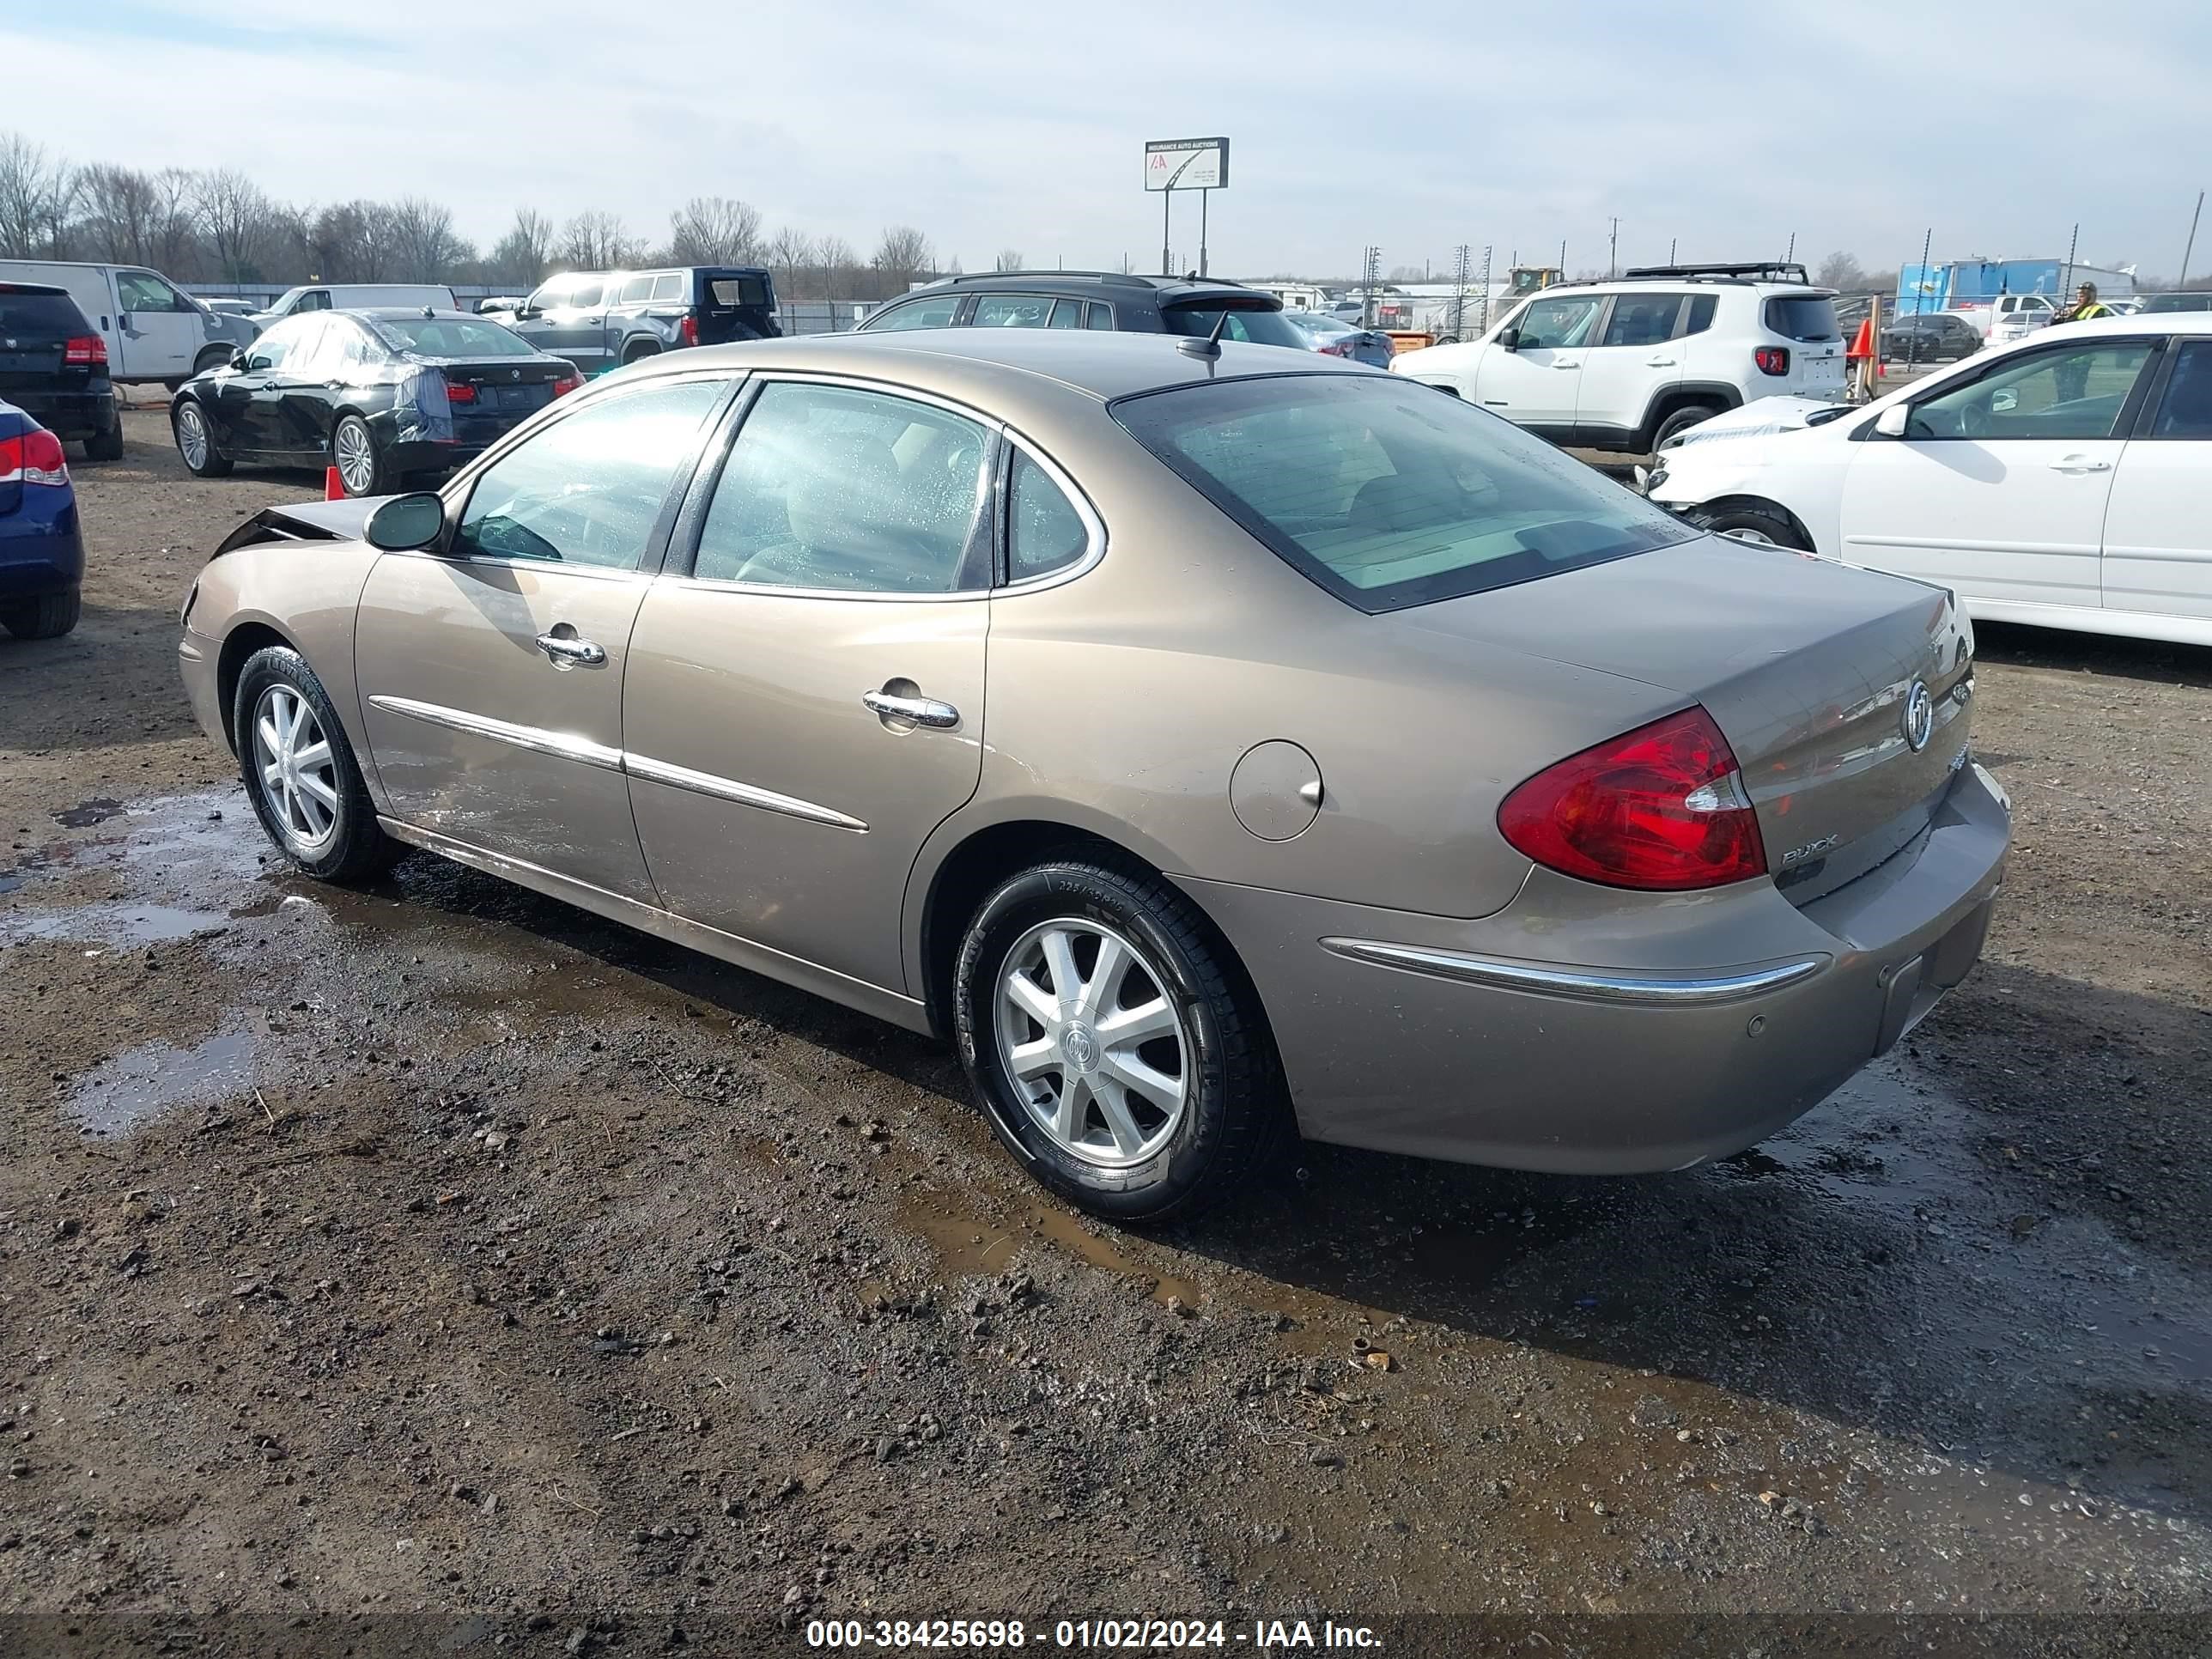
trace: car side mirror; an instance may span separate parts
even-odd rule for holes
[[[1503,349],[1509,352],[1516,352],[1520,349],[1521,338],[1520,330],[1510,327],[1499,331],[1495,343]]]
[[[1878,436],[1893,439],[1906,438],[1912,409],[1909,404],[1899,403],[1886,408],[1878,417],[1874,429]]]
[[[233,343],[229,348],[224,366],[233,369],[243,369],[246,362],[246,354],[244,349]]]
[[[362,531],[365,541],[382,551],[406,551],[428,548],[440,538],[445,524],[445,504],[442,497],[434,492],[416,492],[388,499],[370,515]]]

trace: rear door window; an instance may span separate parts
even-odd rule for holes
[[[1346,603],[1368,612],[1386,611],[1535,579],[1688,540],[1699,532],[1509,422],[1401,377],[1297,374],[1203,383],[1122,399],[1109,406],[1115,419],[1160,459],[1291,566]]]
[[[1085,304],[1081,301],[1061,299],[1054,301],[1048,325],[1054,329],[1081,329],[1084,325]]]
[[[1712,294],[1700,294],[1692,296],[1681,328],[1681,335],[1687,336],[1706,331],[1711,327],[1717,310],[1717,299]]]
[[[1086,556],[1093,534],[1082,514],[1042,465],[1018,447],[1014,449],[1009,478],[1008,581],[1014,584],[1031,580],[1074,564]]]
[[[970,325],[975,327],[1006,327],[1042,328],[1046,325],[1054,301],[1046,296],[1018,295],[985,295],[977,299]]]
[[[652,297],[655,278],[650,276],[636,276],[627,278],[623,284],[619,293],[617,302],[625,304],[646,301]]]
[[[950,411],[889,394],[799,382],[772,382],[763,387],[737,434],[702,528],[693,573],[700,578],[772,587],[879,593],[950,592],[987,584],[990,562],[986,514],[995,437],[983,427]]]
[[[651,297],[655,301],[683,300],[684,296],[684,278],[682,274],[671,272],[659,275],[653,278]]]
[[[2150,435],[2155,439],[2212,441],[2212,341],[2197,340],[2180,344]]]
[[[1114,313],[1108,304],[1094,302],[1089,306],[1086,326],[1092,330],[1111,331],[1115,326]]]
[[[1601,343],[1604,346],[1644,347],[1662,343],[1672,337],[1685,295],[1624,294],[1616,296]]]

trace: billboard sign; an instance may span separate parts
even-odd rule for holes
[[[1228,183],[1228,138],[1220,137],[1152,141],[1145,144],[1145,189],[1148,191],[1225,188]]]

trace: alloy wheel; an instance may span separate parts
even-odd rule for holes
[[[209,435],[203,417],[196,408],[188,404],[179,410],[177,416],[177,434],[180,453],[189,469],[198,471],[206,465],[210,449]]]
[[[337,834],[339,797],[335,757],[313,709],[295,687],[280,684],[268,687],[258,702],[253,723],[255,758],[269,808],[297,849],[312,856]]]
[[[358,422],[348,421],[339,423],[333,438],[335,464],[349,492],[356,495],[367,494],[375,481],[377,461],[370,434]]]
[[[1098,1166],[1127,1168],[1152,1157],[1167,1143],[1184,1118],[1192,1082],[1193,1051],[1184,1020],[1166,994],[1164,977],[1126,936],[1096,921],[1064,917],[1041,924],[1018,939],[1000,969],[994,1001],[994,1024],[999,1055],[1018,1097],[1040,1130],[1067,1153]]]

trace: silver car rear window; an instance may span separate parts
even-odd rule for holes
[[[1702,533],[1505,421],[1411,380],[1380,374],[1284,375],[1219,381],[1137,395],[1110,405],[1115,419],[1139,441],[1292,566],[1346,603],[1368,612],[1387,611],[1515,584],[1688,540]]]

